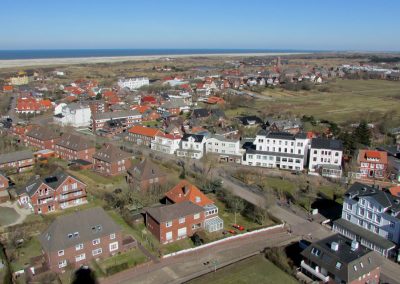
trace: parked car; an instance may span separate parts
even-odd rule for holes
[[[240,231],[243,231],[244,229],[244,227],[237,224],[234,224],[232,227]]]
[[[228,230],[229,233],[234,235],[238,233],[234,230]]]

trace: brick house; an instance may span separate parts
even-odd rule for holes
[[[300,267],[301,271],[319,283],[347,283],[351,284],[372,283],[379,283],[381,262],[377,257],[374,252],[364,247],[359,246],[358,242],[350,240],[340,235],[336,234],[311,244],[301,253],[303,259]]]
[[[387,173],[388,165],[388,161],[387,152],[374,150],[360,150],[358,154],[357,161],[361,178],[373,179],[376,178],[380,179],[386,177]]]
[[[60,274],[66,270],[67,265],[71,265],[76,268],[85,265],[89,265],[92,260],[107,258],[122,251],[123,247],[122,242],[122,233],[121,229],[102,208],[96,207],[57,217],[39,237],[47,267],[52,271]]]
[[[87,203],[86,194],[86,184],[74,177],[61,170],[58,170],[50,176],[43,177],[37,176],[32,177],[24,187],[17,189],[18,201],[19,205],[30,208],[37,214],[45,214],[51,212],[65,209],[71,207]]]
[[[147,229],[163,244],[170,243],[193,235],[197,231],[201,229],[205,217],[203,208],[188,201],[162,206],[145,208],[145,219]]]
[[[120,174],[125,173],[127,169],[131,167],[131,159],[132,155],[128,153],[123,151],[116,147],[110,144],[106,144],[93,155],[93,170],[100,173],[104,175],[111,175],[111,176]]]
[[[26,143],[27,145],[37,149],[47,149],[54,150],[55,144],[59,141],[60,137],[60,134],[46,127],[38,126],[40,127],[36,127],[29,131],[26,135]]]
[[[66,133],[61,136],[60,140],[56,143],[55,148],[56,155],[60,158],[66,160],[77,160],[92,161],[92,157],[95,152],[95,147],[93,143],[87,139],[82,136],[74,134],[70,134]]]
[[[0,191],[6,190],[9,186],[9,181],[6,175],[2,172],[0,172]]]
[[[139,125],[135,125],[128,130],[127,140],[137,145],[144,145],[150,147],[151,145],[151,141],[155,139],[155,137],[160,131],[160,130],[156,128],[152,128]]]
[[[30,169],[34,166],[35,162],[33,153],[29,150],[21,150],[23,151],[19,151],[3,154],[0,155],[0,169],[14,169],[19,173]]]
[[[160,168],[148,159],[144,159],[138,164],[131,168],[127,172],[127,181],[131,188],[137,190],[144,190],[165,184],[167,179],[165,173],[160,170]]]
[[[214,203],[214,201],[209,198],[198,189],[197,187],[186,180],[182,180],[175,186],[165,194],[167,203],[179,203],[188,201],[192,203],[202,207],[204,211],[205,217],[204,224],[201,225],[209,232],[213,232],[218,231],[223,229],[224,224],[222,219],[218,215],[218,207]]]

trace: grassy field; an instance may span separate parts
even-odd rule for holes
[[[329,87],[329,92],[321,92],[317,89],[310,91],[304,91],[294,92],[282,90],[278,88],[272,89],[266,89],[263,94],[272,98],[272,101],[258,101],[256,106],[257,110],[267,111],[272,113],[293,114],[300,116],[305,115],[312,115],[320,119],[326,119],[335,121],[341,123],[348,121],[355,121],[361,118],[365,118],[372,121],[380,117],[385,113],[392,111],[395,113],[393,119],[400,120],[400,109],[397,107],[400,102],[400,83],[391,81],[379,80],[346,80],[338,79],[323,86]],[[234,109],[229,112],[234,112]]]
[[[197,279],[193,280],[188,283],[193,284],[210,283],[219,284],[241,284],[256,283],[271,284],[280,283],[291,284],[298,283],[294,278],[287,274],[265,258],[263,255],[259,255],[221,269],[214,273],[210,273]]]
[[[32,237],[31,239],[23,244],[21,248],[17,249],[17,253],[18,257],[16,261],[11,262],[11,265],[12,271],[17,271],[26,267],[30,264],[30,259],[37,256],[41,255],[41,246],[39,241],[36,237]]]
[[[128,263],[128,267],[132,267],[142,263],[146,261],[147,257],[138,249],[135,249],[128,252],[116,255],[106,259],[98,261],[99,266],[103,271],[107,271],[108,268],[117,265],[124,263]]]

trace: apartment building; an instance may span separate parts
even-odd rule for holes
[[[110,112],[98,113],[92,116],[91,124],[90,125],[90,129],[94,132],[101,130],[106,126],[106,122],[113,121],[117,121],[121,122],[124,131],[136,124],[141,122],[143,116],[136,110],[129,111],[120,111]]]
[[[58,157],[62,159],[71,161],[74,160],[84,160],[90,162],[92,161],[92,157],[96,151],[94,143],[84,137],[80,135],[74,134],[66,133],[61,136],[60,140],[56,143],[55,148],[55,152]]]
[[[45,149],[54,150],[55,146],[55,144],[59,141],[60,137],[59,133],[47,127],[42,126],[38,126],[31,129],[26,135],[26,142],[27,146],[30,146],[36,149],[43,150]]]
[[[135,190],[140,190],[138,191],[146,190],[164,185],[167,179],[167,175],[161,171],[159,167],[153,163],[150,159],[143,159],[141,162],[131,168],[127,172],[127,181],[131,188]]]
[[[168,134],[160,132],[161,133],[156,134],[155,139],[151,141],[151,149],[155,151],[162,152],[164,153],[173,155],[179,149],[180,143],[182,137],[180,135]]]
[[[342,141],[334,139],[318,138],[313,138],[311,141],[310,153],[309,164],[309,174],[320,174],[321,176],[333,178],[340,178],[342,175],[342,165],[343,149],[343,145]]]
[[[156,135],[161,132],[159,129],[155,128],[147,127],[139,125],[135,125],[128,130],[127,140],[137,145],[144,145],[150,147],[151,145],[151,141],[155,139]]]
[[[357,163],[359,167],[359,173],[361,178],[372,179],[381,179],[386,177],[387,173],[388,165],[388,161],[387,152],[383,151],[371,150],[360,150],[357,157]]]
[[[117,84],[121,89],[123,88],[127,88],[131,90],[135,90],[140,88],[144,86],[148,86],[149,84],[149,78],[145,77],[134,77],[132,78],[123,78],[119,79]]]
[[[192,134],[184,134],[181,140],[179,149],[177,149],[176,153],[178,157],[187,157],[197,159],[201,159],[203,156],[205,152],[205,146],[207,139],[204,135]]]
[[[240,147],[240,143],[239,139],[231,139],[227,138],[222,135],[213,135],[207,139],[206,146],[206,153],[214,154],[218,157],[220,161],[240,163],[241,164],[244,152]]]
[[[131,168],[131,162],[132,154],[130,154],[121,150],[117,147],[110,144],[105,144],[100,150],[96,151],[93,157],[93,170],[100,173],[104,175],[108,175],[112,176],[125,173],[127,169]]]
[[[26,171],[32,169],[35,163],[33,152],[29,150],[21,150],[23,151],[19,151],[3,154],[0,155],[0,169],[14,169],[17,173]]]
[[[91,122],[91,109],[89,105],[85,105],[78,103],[71,103],[73,104],[66,105],[62,107],[60,112],[54,116],[54,121],[62,126],[71,126],[76,128],[89,127]]]

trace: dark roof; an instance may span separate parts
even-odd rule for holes
[[[57,217],[39,237],[40,242],[44,251],[49,252],[53,252],[73,247],[78,244],[92,241],[93,239],[119,232],[121,229],[102,208],[98,207],[88,209],[74,212],[74,213]],[[79,235],[75,237],[74,234],[76,231]]]
[[[165,173],[161,171],[159,167],[152,162],[152,161],[148,159],[144,159],[138,164],[128,170],[128,172],[131,176],[135,176],[138,180],[146,180],[158,177],[162,177],[166,175]]]
[[[195,142],[202,142],[204,138],[204,135],[192,134],[184,134],[181,140],[184,141],[188,141],[189,138],[192,137],[194,138]]]
[[[204,118],[209,117],[210,113],[211,112],[207,109],[203,108],[199,109],[194,109],[193,112],[192,116],[196,118]]]
[[[239,121],[241,121],[243,125],[252,125],[253,123],[249,123],[252,121],[254,121],[254,123],[255,124],[263,124],[263,120],[257,116],[253,116],[255,115],[251,116],[246,116],[238,117]]]
[[[37,126],[39,127],[35,127],[26,134],[29,137],[35,138],[42,141],[46,141],[59,138],[60,137],[59,133],[58,133],[47,127]]]
[[[378,188],[360,183],[356,182],[346,191],[345,196],[349,198],[358,200],[359,197],[368,197],[372,198],[384,208],[387,208],[388,213],[393,213],[399,217],[400,217],[400,214],[398,214],[400,211],[400,197],[393,196],[385,190],[381,190]]]
[[[69,149],[76,151],[80,151],[85,150],[90,148],[94,148],[94,144],[89,140],[80,135],[66,133],[62,135],[60,140],[59,141],[56,145]]]
[[[167,205],[155,207],[151,207],[145,208],[145,211],[151,216],[159,223],[170,221],[183,217],[199,213],[204,211],[203,207],[196,205],[189,201],[184,201],[186,202],[171,204],[173,205]]]
[[[93,158],[109,163],[118,162],[118,161],[130,158],[132,155],[126,152],[121,150],[117,147],[110,144],[105,144],[104,146],[93,155]]]
[[[349,231],[356,235],[361,237],[361,238],[366,240],[386,249],[390,249],[394,247],[395,245],[394,243],[384,238],[379,235],[372,233],[368,230],[364,228],[354,224],[344,219],[340,218],[340,219],[334,221],[333,223],[338,226],[344,228]]]
[[[374,252],[360,245],[357,250],[352,250],[352,241],[338,234],[337,234],[311,244],[301,254],[307,259],[313,262],[320,267],[325,269],[329,272],[338,277],[347,283],[351,282],[361,276],[371,271],[380,266],[380,262]],[[338,244],[337,252],[331,248],[333,242]],[[337,262],[341,263],[340,269],[337,268]],[[318,256],[311,252],[319,251]]]
[[[4,164],[7,163],[12,162],[29,159],[33,159],[33,152],[29,150],[21,150],[23,151],[19,151],[3,154],[0,155],[0,164]]]
[[[54,190],[56,190],[68,177],[72,177],[80,182],[84,183],[75,177],[67,173],[62,170],[57,170],[52,174],[48,176],[42,177],[38,175],[31,178],[24,187],[17,189],[17,193],[20,195],[21,194],[26,193],[30,196],[32,196],[42,184],[46,184],[46,185]]]
[[[318,149],[328,149],[342,151],[343,149],[343,144],[341,140],[332,139],[320,138],[313,138],[311,142],[311,148]]]
[[[302,132],[297,134],[292,134],[288,132],[278,131],[263,131],[265,132],[259,131],[259,134],[257,135],[264,135],[267,137],[265,138],[275,139],[294,140],[297,138],[304,139],[308,138],[307,137],[307,134]]]

